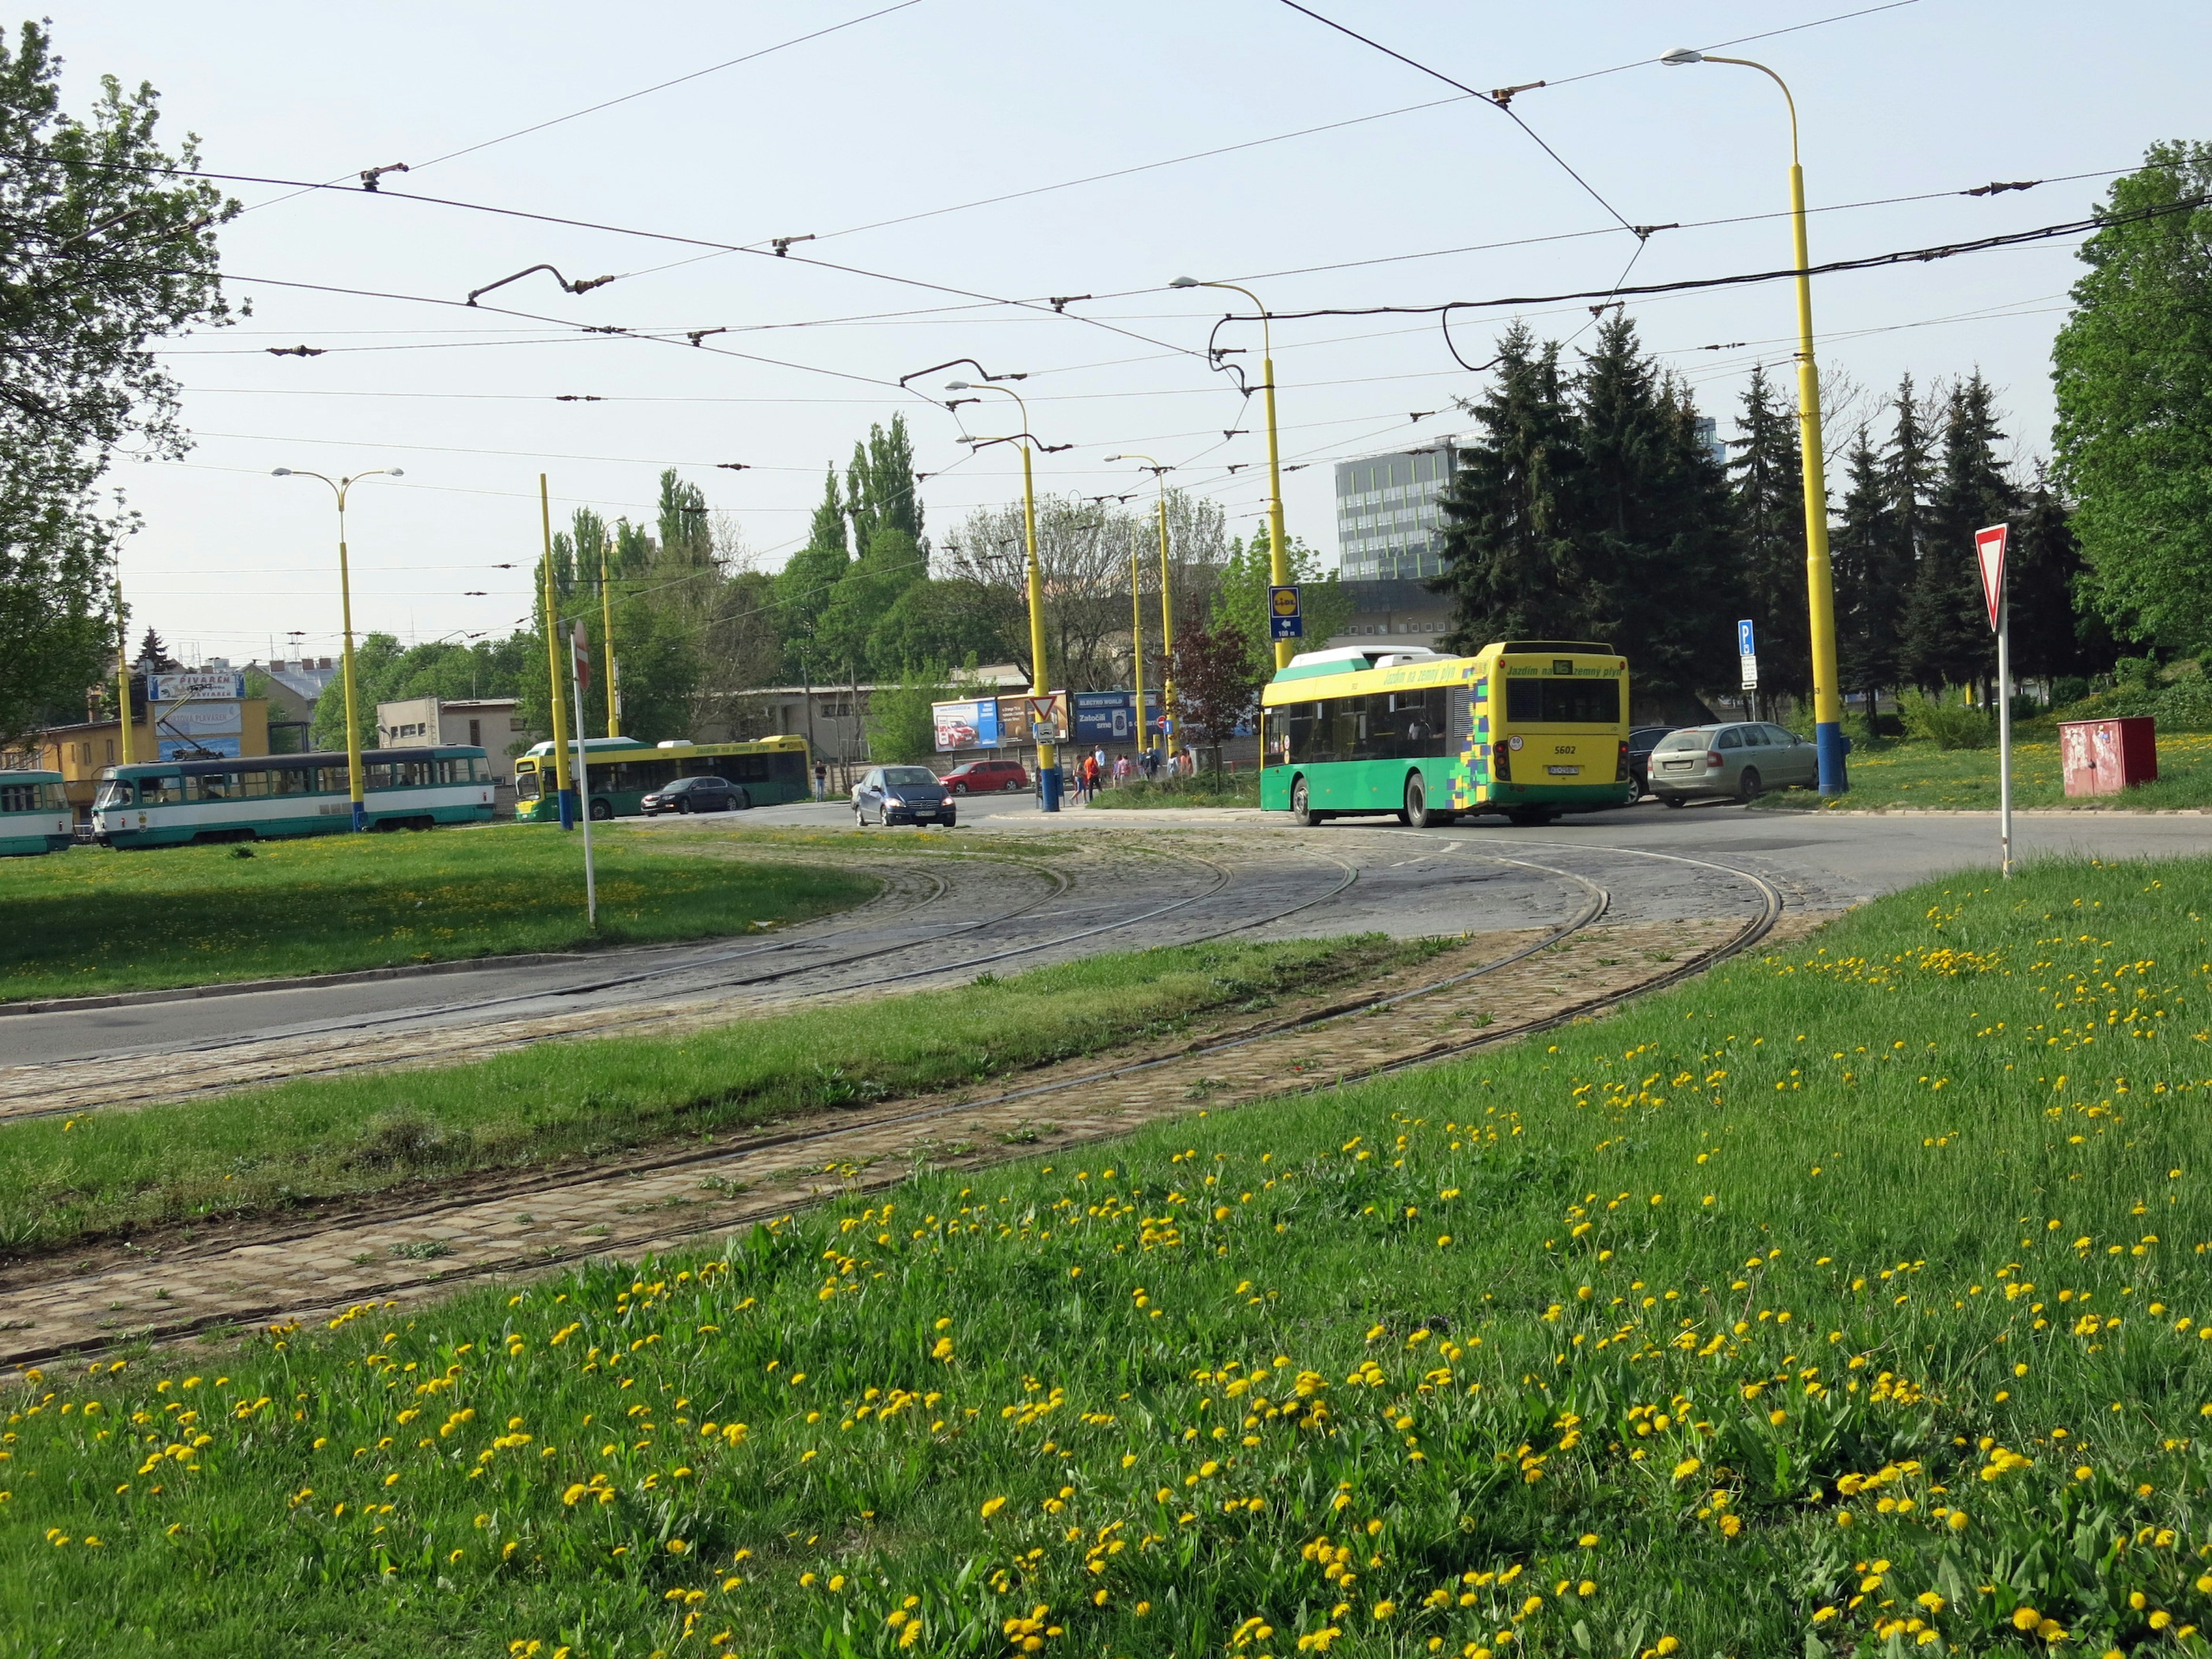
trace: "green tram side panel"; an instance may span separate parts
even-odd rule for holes
[[[66,850],[73,845],[75,837],[43,833],[26,835],[9,833],[3,823],[0,823],[0,857],[31,856]]]

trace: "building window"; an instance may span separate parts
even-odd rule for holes
[[[116,762],[116,739],[106,739],[106,764],[112,765]]]
[[[481,746],[481,723],[479,719],[471,719],[468,723],[468,742],[471,746]]]

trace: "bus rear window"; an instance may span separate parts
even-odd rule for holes
[[[1514,723],[1595,726],[1617,726],[1620,720],[1620,686],[1617,679],[1544,678],[1530,678],[1507,680],[1507,721]]]

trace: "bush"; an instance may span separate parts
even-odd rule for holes
[[[1987,710],[1931,699],[1916,692],[1907,692],[1900,701],[1899,712],[1905,731],[1911,735],[1933,741],[1940,750],[1977,750],[1992,746],[1996,739],[1996,724]]]

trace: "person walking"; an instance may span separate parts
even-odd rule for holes
[[[825,763],[817,761],[813,769],[814,797],[817,801],[826,799],[828,769]]]
[[[1086,804],[1094,800],[1098,789],[1100,769],[1098,756],[1095,753],[1085,758],[1083,768],[1084,789]]]

